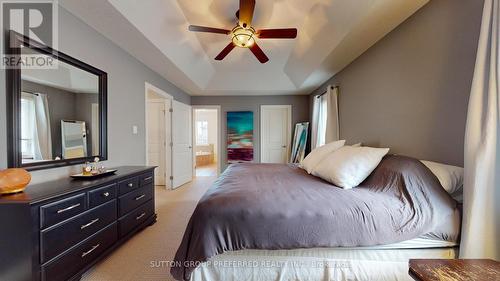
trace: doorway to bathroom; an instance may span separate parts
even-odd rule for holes
[[[214,177],[218,175],[220,171],[220,131],[220,106],[193,106],[193,135],[194,151],[193,160],[195,177]]]

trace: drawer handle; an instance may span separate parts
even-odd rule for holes
[[[137,201],[145,197],[145,194],[143,194],[135,198],[136,202]]]
[[[81,230],[82,230],[90,226],[99,221],[99,218],[97,218],[88,223],[81,226]]]
[[[145,177],[144,181],[148,181],[152,179],[152,176],[150,176],[146,178]]]
[[[91,249],[87,251],[82,253],[81,257],[83,258],[84,257],[92,252],[100,246],[100,244],[96,244],[98,245],[94,245]]]
[[[81,204],[82,203],[79,203],[75,204],[66,208],[57,210],[57,214],[63,213],[72,209],[79,207]]]
[[[103,195],[105,197],[107,197],[111,194],[108,192],[104,192]]]
[[[146,214],[144,211],[142,214],[136,217],[136,220],[139,220],[145,216]]]
[[[128,183],[128,187],[133,187],[135,185],[132,183]]]

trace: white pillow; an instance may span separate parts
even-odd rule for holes
[[[461,167],[454,166],[433,162],[429,161],[421,160],[422,163],[429,168],[435,176],[436,176],[443,187],[450,195],[462,189],[463,187],[464,169]]]
[[[329,143],[321,146],[313,150],[303,159],[301,163],[301,167],[307,171],[310,174],[316,166],[320,163],[322,159],[328,155],[330,153],[340,148],[345,145],[345,140],[341,140],[332,142]]]
[[[361,147],[345,146],[331,153],[318,164],[312,173],[312,174],[321,178],[339,187],[346,189],[350,189],[357,186],[367,178],[378,165],[384,156],[389,152],[389,148],[381,148]]]

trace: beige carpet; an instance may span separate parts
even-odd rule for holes
[[[171,261],[180,242],[190,216],[199,200],[216,178],[212,177],[198,177],[194,181],[175,190],[166,190],[162,187],[156,187],[156,211],[158,215],[158,220],[156,224],[143,230],[117,249],[104,260],[85,273],[81,280],[86,281],[137,281],[174,280],[169,273],[169,267],[157,261]]]

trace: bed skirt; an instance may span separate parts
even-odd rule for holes
[[[349,280],[370,281],[389,281],[412,280],[408,274],[408,259],[413,258],[423,258],[452,259],[458,256],[458,248],[452,247],[450,248],[406,249],[339,249],[327,248],[284,250],[245,250],[225,253],[214,257],[200,264],[193,272],[190,281],[237,281],[241,280],[252,281],[286,281],[290,280],[299,281],[345,281]]]

